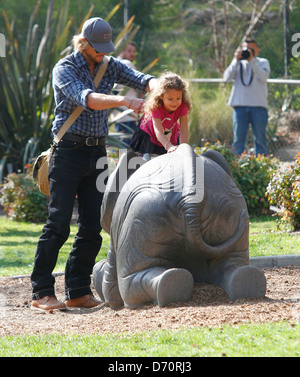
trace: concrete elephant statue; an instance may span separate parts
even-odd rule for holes
[[[231,300],[244,297],[264,297],[266,289],[266,280],[262,270],[249,265],[249,226],[248,213],[245,199],[236,185],[226,161],[220,153],[212,150],[198,156],[188,144],[182,144],[174,152],[154,158],[147,163],[131,151],[122,156],[117,167],[108,180],[102,206],[101,225],[111,235],[111,245],[106,259],[99,262],[94,266],[93,275],[94,286],[100,297],[113,308],[125,306],[132,309],[149,302],[155,303],[162,307],[172,302],[191,299],[194,282],[217,284],[225,290]]]

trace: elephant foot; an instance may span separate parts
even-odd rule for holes
[[[93,272],[93,284],[96,291],[102,301],[107,303],[111,308],[115,310],[123,307],[123,301],[120,295],[117,283],[114,275],[111,276],[110,274],[113,269],[109,264],[109,263],[105,258],[94,265]]]
[[[102,289],[102,285],[105,269],[106,259],[104,259],[95,264],[93,270],[92,274],[93,278],[93,284],[96,291],[102,301],[105,302],[104,294],[103,293]]]
[[[258,297],[256,298],[264,297],[266,292],[266,279],[264,273],[260,269],[253,266],[243,266],[239,267],[232,272],[228,278],[227,282],[225,282],[225,286],[223,287],[231,300],[233,301],[239,298],[243,298]]]
[[[184,269],[177,268],[173,268],[165,271],[160,277],[159,282],[157,288],[157,302],[159,307],[163,307],[167,305],[172,302],[189,300],[192,296],[194,285],[194,281],[191,273]]]

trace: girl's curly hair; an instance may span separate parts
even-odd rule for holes
[[[170,71],[167,71],[161,75],[158,80],[158,85],[150,92],[149,96],[146,101],[144,106],[144,110],[145,118],[148,119],[151,117],[151,112],[161,106],[163,102],[162,97],[166,90],[171,89],[182,91],[182,101],[187,105],[189,113],[191,111],[192,107],[188,91],[188,83],[182,79],[179,75]]]

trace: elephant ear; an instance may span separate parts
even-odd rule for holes
[[[132,174],[134,174],[137,169],[146,162],[145,160],[140,157],[134,152],[129,151],[122,155],[115,169],[109,177],[107,183],[103,198],[101,209],[101,225],[104,230],[110,235],[110,230],[113,213],[114,209],[120,193],[123,187]]]
[[[231,178],[233,178],[233,176],[229,166],[224,156],[219,152],[215,150],[208,150],[201,155],[212,160],[222,167]]]

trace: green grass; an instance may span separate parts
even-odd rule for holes
[[[43,224],[31,224],[20,222],[11,221],[5,217],[0,217],[0,276],[7,276],[29,274],[31,273],[37,242],[43,228]],[[266,217],[251,219],[250,228],[250,257],[271,255],[300,254],[300,237],[287,232],[277,230],[276,218]],[[64,271],[66,261],[71,250],[75,235],[77,231],[77,226],[72,224],[69,238],[60,251],[56,267],[54,272]],[[109,246],[110,237],[104,232],[102,232],[103,242],[101,250],[96,260],[105,259]]]
[[[280,323],[270,323],[263,325],[259,324],[253,325],[243,325],[235,327],[227,326],[220,328],[209,328],[183,329],[175,331],[162,330],[143,333],[120,335],[80,335],[64,336],[60,335],[34,336],[27,335],[15,337],[10,336],[0,339],[0,357],[19,356],[63,356],[74,357],[78,356],[119,357],[175,357],[179,356],[194,357],[201,356],[254,357],[287,356],[291,357],[300,356],[300,324],[290,324],[286,322]]]
[[[42,232],[43,224],[31,224],[22,222],[18,222],[10,220],[5,217],[0,217],[0,276],[7,276],[31,274],[37,243]],[[77,229],[77,225],[71,225],[71,229],[69,238],[60,251],[56,267],[54,272],[64,271],[67,258],[72,248],[72,246]],[[106,256],[109,246],[110,239],[108,234],[102,231],[103,242],[101,250],[97,258],[97,261],[102,259]]]
[[[280,255],[300,255],[300,236],[284,230],[278,230],[276,218],[272,217],[262,217],[258,218],[250,219],[249,251],[251,257],[263,256]]]

